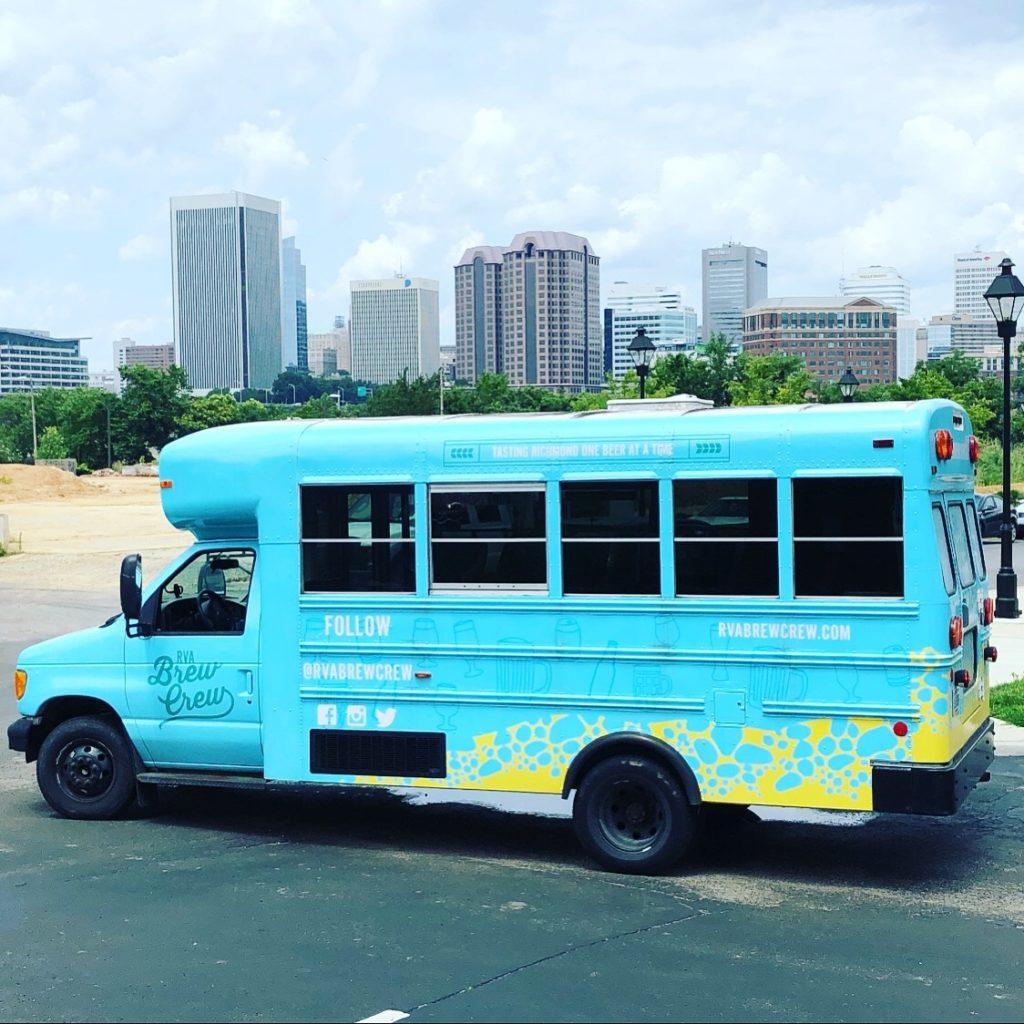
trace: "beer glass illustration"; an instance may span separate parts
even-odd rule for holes
[[[436,647],[439,643],[439,636],[437,626],[432,618],[424,617],[419,617],[414,620],[412,642],[414,646]],[[417,667],[423,668],[437,666],[437,660],[428,654],[421,654],[417,661]]]
[[[459,705],[456,699],[457,688],[452,683],[438,683],[436,687],[436,695],[433,701],[432,706],[438,717],[437,729],[446,732],[453,732],[456,728],[455,718],[460,710]]]
[[[750,697],[752,704],[760,705],[767,701],[799,700],[805,696],[808,688],[808,677],[806,672],[781,663],[774,663],[763,661],[751,668]],[[754,653],[762,656],[780,652],[779,648],[757,648]]]
[[[900,663],[887,665],[885,671],[886,680],[889,686],[898,687],[907,685],[910,680],[910,668],[905,664],[908,654],[907,649],[902,645],[897,644],[888,646],[884,649],[883,653],[893,659],[899,659]]]
[[[578,649],[581,645],[581,629],[577,619],[570,617],[562,617],[557,620],[555,626],[555,641],[556,647],[567,650]]]
[[[477,664],[479,648],[479,639],[475,623],[469,619],[463,619],[455,623],[454,628],[455,645],[459,648],[466,663],[464,678],[474,678],[482,675],[483,671]]]
[[[672,689],[672,683],[670,678],[662,673],[657,666],[638,667],[634,668],[633,685],[633,692],[635,697],[659,697],[668,695]]]
[[[729,673],[726,667],[718,660],[717,656],[725,653],[729,645],[729,637],[720,635],[718,624],[712,623],[709,628],[709,637],[714,659],[711,679],[716,682],[727,681],[729,677]]]
[[[533,656],[534,645],[523,638],[508,637],[497,641],[499,649],[497,671],[498,691],[504,695],[534,695],[549,692],[552,682],[552,672],[550,664]]]
[[[668,648],[675,648],[680,638],[680,629],[675,616],[668,614],[660,614],[655,617],[654,623],[655,635],[659,645]]]

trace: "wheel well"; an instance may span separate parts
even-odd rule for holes
[[[663,741],[649,735],[637,733],[612,733],[594,740],[576,755],[566,774],[562,791],[563,799],[567,798],[570,792],[578,787],[583,778],[593,766],[610,756],[637,755],[657,761],[679,778],[688,802],[696,807],[702,802],[696,777],[686,760],[673,748]]]
[[[76,717],[85,716],[102,717],[111,719],[121,728],[120,718],[111,706],[96,698],[81,696],[57,697],[43,704],[36,717],[41,721],[31,731],[25,760],[30,763],[36,759],[42,742],[52,730],[63,722]]]

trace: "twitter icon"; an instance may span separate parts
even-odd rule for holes
[[[374,712],[378,727],[382,728],[386,728],[394,723],[396,716],[396,708],[386,708],[384,709],[379,709]]]

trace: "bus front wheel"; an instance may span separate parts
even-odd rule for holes
[[[684,854],[693,840],[696,829],[696,813],[688,802],[678,777],[660,762],[641,756],[619,755],[607,758],[588,771],[578,789],[573,806],[573,819],[577,837],[587,853],[606,869],[632,874],[659,874],[671,868]]]
[[[37,781],[42,794],[53,810],[65,818],[95,820],[114,818],[126,809],[135,797],[135,763],[130,742],[116,725],[97,717],[77,717],[60,723],[46,736],[40,747],[37,765]]]

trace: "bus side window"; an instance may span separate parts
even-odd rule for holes
[[[777,483],[775,479],[686,479],[674,481],[673,489],[676,595],[779,596]]]
[[[414,523],[413,489],[411,485],[338,486],[328,485],[309,485],[300,488],[303,592],[415,592]]]
[[[562,483],[561,488],[563,581],[565,594],[660,594],[660,564],[658,498],[658,484],[653,482],[595,483]]]
[[[474,490],[462,487],[435,486],[430,489],[430,544],[431,586],[443,589],[470,589],[543,590],[547,584],[545,502],[544,486],[534,484],[506,484]]]
[[[952,595],[955,591],[955,581],[952,562],[951,546],[944,515],[941,505],[933,504],[932,509],[935,534],[940,566],[944,585],[948,595]]]
[[[902,597],[904,593],[904,558],[902,481],[899,477],[797,478],[793,482],[794,550],[795,597]]]

